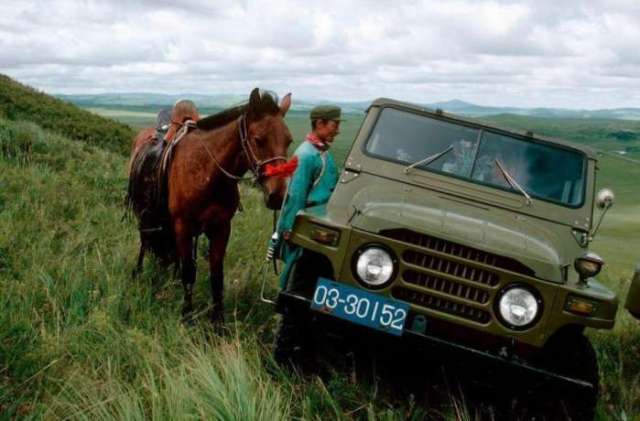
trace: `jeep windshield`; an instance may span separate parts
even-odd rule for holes
[[[428,171],[463,179],[470,182],[522,194],[506,177],[505,170],[522,189],[532,197],[570,207],[582,206],[585,188],[585,158],[582,153],[547,144],[530,141],[492,131],[454,123],[391,108],[384,108],[366,144],[366,150],[369,155],[403,164],[405,169]],[[504,172],[499,167],[498,162],[503,166]]]

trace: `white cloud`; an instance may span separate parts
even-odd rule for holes
[[[640,80],[640,3],[634,0],[584,2],[579,0],[497,1],[448,0],[389,2],[380,0],[307,2],[301,1],[132,1],[112,2],[63,0],[22,2],[4,8],[0,20],[0,71],[47,92],[64,93],[143,91],[174,93],[245,93],[256,85],[283,92],[292,90],[297,97],[349,100],[386,96],[413,101],[426,102],[458,98],[490,105],[552,106],[595,108],[638,105]]]

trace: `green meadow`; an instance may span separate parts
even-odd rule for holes
[[[97,139],[86,140],[36,123],[23,114],[16,118],[0,113],[0,374],[0,419],[172,419],[181,418],[230,420],[315,419],[419,420],[428,417],[451,419],[473,419],[472,411],[455,392],[439,412],[417,406],[410,400],[395,403],[371,387],[361,387],[339,370],[326,377],[304,376],[281,371],[270,357],[278,318],[270,307],[258,301],[262,262],[271,227],[271,214],[263,206],[260,193],[246,185],[241,188],[244,211],[236,216],[225,262],[226,336],[214,336],[204,314],[210,301],[204,240],[200,245],[195,302],[201,313],[193,327],[180,322],[182,287],[171,273],[148,261],[140,278],[131,279],[138,243],[135,221],[124,214],[123,200],[127,183],[125,145],[104,147]],[[617,203],[607,215],[592,247],[607,261],[601,279],[624,299],[635,262],[640,261],[640,165],[605,154],[600,161],[599,185],[611,187],[617,194]],[[602,391],[598,411],[599,419],[631,420],[640,418],[640,323],[621,310],[614,331],[590,331],[601,365]],[[563,132],[548,134],[588,143],[609,150],[618,150],[599,136],[599,122],[582,121],[593,132],[590,138],[583,126],[567,123]],[[155,117],[151,112],[97,109],[93,111],[136,127],[152,125]],[[363,116],[349,115],[333,148],[338,162],[343,160]],[[286,121],[298,142],[309,128],[305,114],[292,112]],[[275,294],[276,278],[271,275],[268,294]],[[626,127],[634,122],[606,122]],[[524,122],[510,122],[517,128]]]

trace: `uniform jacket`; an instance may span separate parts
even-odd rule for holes
[[[309,142],[305,140],[296,150],[294,154],[298,157],[298,166],[290,181],[285,201],[282,207],[278,229],[279,233],[292,230],[296,214],[303,208],[326,203],[329,199],[336,185],[338,176],[334,159],[328,151],[321,151]]]
[[[338,175],[334,159],[328,151],[322,151],[308,141],[304,141],[296,150],[294,154],[298,157],[298,166],[289,183],[287,194],[283,204],[277,230],[281,239],[285,231],[291,231],[295,221],[296,214],[304,208],[327,203],[337,183]],[[285,266],[280,278],[281,289],[285,287],[292,265],[300,256],[302,249],[283,241],[280,254]]]

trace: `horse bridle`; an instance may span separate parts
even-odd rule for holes
[[[251,145],[248,134],[247,121],[246,114],[242,114],[238,119],[239,133],[242,151],[246,158],[249,168],[253,174],[253,177],[245,177],[234,175],[223,167],[218,160],[209,150],[203,142],[202,145],[224,175],[236,181],[252,180],[256,183],[262,180],[263,176],[262,170],[265,165],[277,161],[287,161],[287,158],[283,156],[275,156],[267,159],[259,160],[254,150]]]
[[[239,118],[239,132],[242,148],[250,169],[254,175],[254,180],[257,181],[261,179],[263,175],[262,170],[265,165],[277,161],[287,161],[287,158],[283,156],[275,156],[267,159],[259,160],[249,140],[246,114],[242,114]]]

